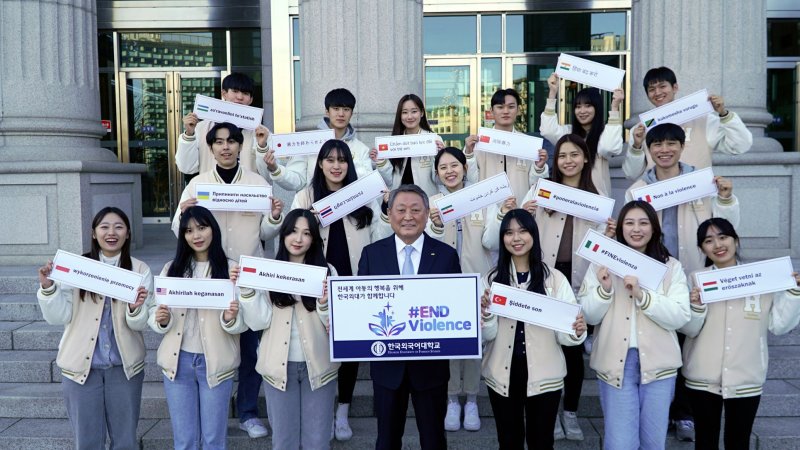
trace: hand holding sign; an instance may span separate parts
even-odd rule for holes
[[[48,278],[53,268],[53,261],[48,261],[45,265],[39,268],[38,273],[39,282],[43,290],[44,289],[48,289],[54,285],[54,281]]]

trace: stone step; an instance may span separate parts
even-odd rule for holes
[[[70,450],[74,446],[68,419],[0,419],[0,448],[20,450]],[[755,421],[749,449],[794,449],[800,436],[796,418],[759,418]],[[484,420],[480,431],[475,432],[461,431],[447,433],[448,449],[497,449],[496,430],[493,420]],[[172,449],[172,434],[169,420],[141,419],[138,425],[137,436],[143,450]],[[376,427],[375,419],[354,419],[350,421],[355,435],[349,442],[333,441],[332,448],[343,450],[370,448],[374,446]],[[602,419],[580,420],[586,440],[579,442],[562,440],[556,442],[554,448],[558,450],[587,449],[601,448]],[[251,439],[239,429],[237,419],[230,419],[228,425],[228,446],[231,450],[272,449],[270,437]],[[419,449],[418,435],[414,421],[407,421],[403,449]],[[667,450],[687,450],[695,448],[693,443],[677,442],[670,432],[667,437],[666,446]]]
[[[27,325],[31,322],[23,321],[19,322],[5,321],[0,321],[0,350],[9,350],[13,349],[13,332],[18,329]]]
[[[22,326],[16,326],[11,329],[13,337],[13,350],[57,350],[62,335],[65,327],[61,325],[52,325],[42,321],[36,321],[34,322],[0,322],[0,324],[7,323],[11,323],[22,324]],[[148,328],[143,331],[144,336],[145,348],[149,350],[157,350],[163,336]],[[0,346],[2,346],[2,337],[0,337]],[[0,334],[4,330],[0,327]]]
[[[0,268],[0,294],[35,294],[39,286],[37,273],[38,267],[34,266],[24,266],[14,267],[4,266]]]
[[[9,382],[0,384],[0,417],[17,418],[66,418],[62,397],[60,383],[33,383]],[[793,417],[800,418],[800,380],[767,380],[758,413],[759,417]],[[143,388],[141,418],[152,419],[169,418],[162,382],[146,382]],[[373,417],[372,385],[370,381],[360,379],[356,384],[353,401],[350,411],[351,417]],[[583,390],[578,412],[580,418],[602,418],[602,410],[600,406],[597,381],[587,379],[583,385]],[[486,390],[486,386],[482,384],[478,399],[479,414],[484,417],[489,417],[492,413]],[[262,391],[259,398],[259,411],[261,416],[266,416],[266,406]],[[413,406],[409,404],[409,417],[414,415]],[[233,405],[231,411],[232,416],[237,416]]]
[[[42,321],[43,319],[35,294],[4,294],[0,296],[0,321]]]
[[[795,345],[800,345],[800,325],[790,332],[780,336],[770,334],[768,338],[768,343],[770,347],[774,346]]]
[[[2,350],[0,353],[0,383],[49,383],[55,381],[52,368],[55,361],[57,352],[48,350],[40,351],[29,350],[23,351]]]

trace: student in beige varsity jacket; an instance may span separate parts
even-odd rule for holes
[[[720,424],[723,407],[725,412],[724,447],[728,449],[747,449],[768,368],[768,331],[777,335],[787,333],[796,327],[800,321],[800,276],[796,271],[793,275],[799,287],[785,291],[705,304],[701,303],[699,286],[693,287],[691,293],[691,321],[681,329],[687,336],[683,350],[684,365],[682,371],[685,377],[692,409],[695,414],[696,449],[719,448]],[[713,218],[702,223],[697,231],[697,243],[707,258],[707,267],[699,272],[728,268],[739,264],[737,255],[739,240],[733,225],[725,219]]]
[[[671,257],[661,242],[661,229],[654,209],[646,201],[632,201],[623,206],[617,223],[616,236],[618,241],[668,266],[668,271],[663,281],[654,292],[640,287],[636,276],[630,275],[623,277],[611,274],[607,268],[592,264],[586,274],[578,296],[588,323],[595,324],[595,339],[589,366],[597,372],[605,428],[604,445],[605,449],[664,449],[670,403],[674,389],[677,370],[681,365],[681,357],[675,331],[690,320],[688,287],[681,263]]]
[[[264,377],[268,414],[272,431],[272,448],[299,449],[329,449],[334,415],[333,410],[339,364],[330,361],[328,334],[326,330],[329,313],[328,307],[327,286],[325,281],[322,297],[318,298],[242,288],[240,304],[244,320],[251,329],[263,331],[256,370]],[[335,269],[327,264],[322,241],[315,216],[307,209],[295,209],[288,213],[280,230],[276,260],[323,267],[328,266],[331,275],[336,275]],[[238,278],[238,266],[232,270],[232,278]]]
[[[725,107],[724,99],[720,96],[712,94],[708,99],[714,108],[714,112],[681,125],[686,134],[686,150],[680,160],[699,169],[710,167],[712,163],[712,152],[718,152],[733,155],[743,154],[749,150],[752,145],[752,135],[738,115]],[[673,71],[665,66],[648,70],[644,78],[643,83],[648,99],[654,107],[660,107],[675,100],[678,89],[677,79]],[[632,129],[627,146],[627,151],[622,167],[627,179],[637,180],[653,162],[646,159],[646,153],[642,147],[645,142],[646,127],[640,123]]]
[[[574,256],[578,246],[588,230],[595,229],[613,239],[617,222],[612,218],[608,218],[606,222],[599,224],[576,217],[543,208],[538,208],[535,183],[524,198],[522,207],[533,214],[539,229],[542,244],[543,260],[549,267],[554,267],[565,275],[574,292],[578,291],[589,265],[587,260]],[[594,170],[590,164],[590,150],[583,138],[574,134],[566,134],[556,141],[555,152],[555,166],[551,181],[595,194],[599,194],[593,179]],[[576,416],[582,389],[584,374],[583,346],[562,346],[567,366],[563,402],[563,414],[556,424],[554,435],[556,439],[583,440],[583,434]]]
[[[248,328],[238,313],[238,301],[233,298],[227,310],[190,308],[171,308],[164,305],[151,305],[149,324],[154,331],[164,336],[158,349],[157,362],[162,369],[165,392],[169,410],[175,449],[196,449],[201,441],[203,448],[225,449],[226,445],[227,423],[234,376],[240,363],[239,334]],[[227,259],[221,245],[221,231],[211,212],[200,206],[186,208],[181,218],[180,231],[175,258],[166,264],[160,276],[179,278],[204,278],[229,279],[229,266],[236,263]]]
[[[546,106],[541,115],[540,133],[546,139],[555,145],[563,135],[576,134],[585,140],[590,152],[591,172],[593,184],[602,195],[608,196],[611,191],[611,181],[608,160],[612,157],[620,155],[623,149],[623,138],[622,119],[620,115],[620,106],[624,98],[624,90],[620,88],[616,89],[613,94],[607,124],[603,119],[603,99],[598,88],[586,88],[579,91],[572,101],[571,124],[560,125],[556,113],[556,108],[559,78],[554,71],[548,79],[549,93]]]
[[[351,276],[356,274],[361,251],[367,245],[392,234],[387,215],[382,214],[376,201],[357,209],[345,217],[334,222],[328,226],[320,229],[320,233],[328,263],[332,265],[340,276]],[[328,140],[322,147],[316,159],[315,169],[309,186],[297,193],[294,198],[291,209],[311,209],[314,202],[322,199],[357,180],[356,168],[348,144],[339,140]],[[339,404],[337,408],[335,432],[337,440],[349,440],[352,436],[348,418],[350,403],[357,376],[358,362],[350,362],[341,365],[338,382]],[[269,223],[268,227],[276,234],[281,223]],[[315,215],[320,212],[312,211]]]
[[[557,419],[558,407],[566,373],[566,366],[560,345],[578,346],[585,339],[586,325],[583,314],[579,313],[573,325],[574,334],[563,333],[487,313],[491,283],[498,283],[552,297],[568,303],[575,303],[575,298],[567,280],[558,270],[548,267],[541,259],[541,249],[537,226],[529,212],[521,209],[513,209],[504,216],[498,237],[502,242],[496,267],[490,271],[485,280],[486,288],[481,299],[483,311],[483,338],[486,343],[482,367],[497,428],[497,434],[500,448],[522,448],[526,441],[529,449],[552,449],[554,441],[552,431]]]
[[[507,174],[515,197],[521,199],[529,189],[535,175],[546,176],[548,172],[547,159],[547,152],[543,149],[530,149],[531,159],[524,159],[508,156],[484,152],[476,152],[475,158],[480,175],[480,181],[503,172]],[[500,89],[492,95],[491,102],[491,108],[495,123],[494,128],[502,131],[516,132],[514,126],[521,101],[519,94],[513,89]],[[478,139],[478,135],[469,135],[465,141],[465,154],[471,154]],[[539,155],[536,163],[532,161]]]
[[[434,156],[426,156],[403,158],[380,159],[381,152],[374,148],[370,152],[370,158],[376,163],[377,169],[381,174],[390,191],[403,184],[417,184],[430,197],[439,193],[439,186],[434,160]],[[433,133],[425,115],[425,108],[421,99],[416,94],[406,94],[398,102],[392,135],[416,135],[425,134],[434,139],[438,150],[440,151],[445,147],[441,137]],[[470,163],[467,178],[469,182],[477,182],[479,178],[479,172],[476,164]],[[468,160],[473,160],[474,153],[466,155]]]
[[[96,214],[92,223],[91,251],[83,256],[142,274],[144,284],[138,287],[135,302],[129,303],[52,281],[48,278],[53,270],[52,260],[38,270],[39,286],[37,297],[44,319],[50,324],[65,325],[56,361],[63,375],[61,385],[76,449],[104,448],[107,437],[119,448],[138,448],[136,431],[139,417],[145,354],[145,347],[141,331],[146,328],[148,315],[145,301],[152,302],[153,276],[146,264],[130,256],[130,222],[124,212],[114,207],[105,207]]]
[[[215,164],[215,160],[206,141],[207,132],[215,126],[215,122],[205,120],[200,121],[196,113],[192,112],[183,117],[184,131],[179,138],[175,157],[178,170],[185,174],[203,173],[212,170]],[[242,168],[252,172],[257,172],[256,159],[258,152],[266,152],[267,140],[270,133],[266,127],[260,125],[254,130],[243,130],[244,139],[239,157]],[[249,106],[253,101],[254,82],[250,77],[242,73],[233,72],[222,80],[222,100],[229,102]]]
[[[432,205],[426,231],[429,236],[447,243],[457,251],[462,269],[466,273],[478,273],[485,275],[493,265],[490,248],[497,248],[497,243],[492,244],[491,240],[497,240],[499,227],[492,233],[488,233],[489,214],[496,216],[496,208],[486,208],[473,212],[469,216],[443,224],[440,210]],[[448,405],[444,426],[446,431],[458,431],[461,427],[461,407],[458,397],[462,393],[466,395],[463,425],[466,430],[475,431],[480,430],[480,418],[478,413],[477,398],[480,382],[480,360],[467,360],[450,360],[450,380],[448,384]],[[430,197],[431,204],[445,195],[459,191],[467,184],[469,165],[468,159],[461,150],[453,147],[446,147],[437,154],[434,161],[441,192]]]

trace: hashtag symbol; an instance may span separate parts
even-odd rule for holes
[[[409,317],[412,318],[417,318],[419,315],[419,307],[412,306],[409,310]]]

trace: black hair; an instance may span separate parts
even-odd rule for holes
[[[229,137],[241,145],[243,144],[244,139],[243,134],[241,129],[235,125],[227,122],[224,122],[215,124],[207,133],[206,136],[206,144],[210,147],[216,138],[216,132],[221,129],[227,129],[229,132]]]
[[[121,218],[127,229],[127,234],[124,238],[125,240],[121,249],[119,261],[119,267],[128,270],[132,270],[132,262],[130,254],[131,236],[131,230],[129,218],[122,210],[116,207],[104,207],[94,216],[91,227],[94,235],[94,230],[98,227],[107,214],[116,214]],[[91,241],[91,247],[89,252],[82,255],[85,257],[99,261],[100,259],[100,254],[102,250],[96,237],[93,235]],[[83,301],[88,291],[80,288],[79,297]],[[98,300],[93,296],[92,298],[95,303]]]
[[[515,90],[511,88],[505,89],[499,89],[492,95],[490,103],[490,107],[497,105],[501,105],[505,104],[505,96],[512,96],[516,101],[518,106],[522,105],[521,104],[521,99],[519,93]]]
[[[530,271],[528,291],[546,295],[545,282],[551,271],[543,260],[538,228],[534,218],[529,212],[523,209],[514,209],[505,214],[500,226],[499,237],[500,244],[497,264],[495,268],[490,271],[488,275],[489,280],[510,286],[513,274],[510,273],[511,254],[504,245],[504,235],[509,228],[511,220],[516,220],[520,227],[526,230],[532,235],[533,245],[528,257]]]
[[[240,72],[232,72],[222,80],[222,90],[229,90],[234,89],[252,96],[255,90],[254,86],[254,82],[252,78],[245,74]]]
[[[734,227],[727,219],[718,217],[713,217],[706,220],[699,225],[697,232],[697,246],[702,249],[702,245],[707,235],[708,229],[713,226],[719,230],[719,234],[731,237],[736,241],[737,251],[736,256],[738,260],[738,251],[739,237]],[[707,255],[705,261],[705,266],[708,267],[714,264]]]
[[[669,68],[663,66],[661,67],[650,69],[645,75],[643,81],[643,87],[646,93],[651,84],[659,83],[665,81],[674,86],[678,82],[675,73]]]
[[[192,278],[195,265],[194,251],[186,240],[185,235],[191,219],[195,220],[198,225],[210,227],[212,231],[212,237],[208,252],[208,259],[211,272],[211,278],[218,279],[229,279],[228,259],[223,249],[220,227],[212,213],[207,209],[201,206],[194,206],[186,209],[181,214],[176,252],[167,274],[168,277]]]
[[[461,149],[453,147],[446,147],[438,152],[434,159],[434,170],[436,171],[438,167],[439,162],[443,154],[449,154],[455,158],[459,162],[465,167],[467,163],[466,157]]]
[[[328,267],[324,252],[324,248],[317,221],[313,214],[309,210],[303,209],[294,209],[287,214],[280,228],[279,233],[278,249],[276,253],[275,260],[284,261],[289,261],[289,254],[285,242],[285,238],[293,233],[297,220],[304,217],[307,220],[312,240],[311,245],[305,255],[304,260],[304,264],[323,267]],[[297,302],[292,295],[286,293],[269,291],[268,294],[273,304],[278,307],[288,307],[292,306]],[[307,311],[314,311],[316,307],[316,299],[308,296],[301,296],[302,302]]]
[[[559,151],[562,145],[566,143],[570,143],[576,146],[582,151],[584,156],[587,161],[581,171],[578,189],[597,194],[599,194],[592,180],[592,165],[589,163],[590,159],[590,151],[585,141],[579,136],[575,134],[566,134],[559,139],[555,145],[554,160],[554,164],[555,168],[552,172],[550,180],[560,184],[564,184],[563,179],[563,175],[558,168],[558,163]]]
[[[337,88],[329,91],[325,97],[324,102],[325,109],[327,110],[332,107],[346,107],[354,109],[356,104],[356,98],[350,91],[344,88]]]
[[[347,165],[347,172],[343,182],[343,187],[355,182],[358,178],[350,149],[346,142],[336,139],[332,139],[325,142],[322,146],[318,155],[310,185],[312,189],[314,202],[318,201],[334,192],[328,188],[320,163],[332,153],[336,151],[339,156],[344,158]],[[371,224],[373,217],[373,210],[363,205],[349,214],[348,216],[356,220],[357,224],[357,229],[361,229]]]
[[[681,146],[683,146],[685,142],[685,132],[680,126],[672,123],[662,123],[647,131],[646,138],[646,144],[648,147],[653,143],[657,143],[669,140],[676,140],[680,142]]]
[[[603,100],[599,89],[595,88],[585,88],[578,92],[572,103],[572,112],[571,116],[572,124],[572,133],[576,134],[585,140],[589,150],[589,166],[593,167],[597,156],[599,139],[604,130],[605,126],[603,107]],[[587,104],[593,107],[595,111],[588,134],[579,121],[575,112],[577,104]]]
[[[412,101],[421,112],[420,124],[419,125],[421,129],[429,132],[433,132],[427,120],[424,104],[421,98],[414,94],[407,94],[402,96],[398,103],[392,132],[392,135],[401,135],[405,134],[405,127],[401,120],[403,105],[406,101]],[[402,169],[403,161],[407,158],[391,158],[390,160],[394,171],[399,171]]]
[[[639,200],[633,200],[624,205],[619,214],[616,229],[616,238],[618,242],[630,247],[623,234],[623,226],[624,220],[629,211],[637,208],[643,210],[647,216],[650,222],[652,230],[652,234],[650,239],[646,246],[644,253],[648,256],[662,263],[666,263],[670,256],[668,249],[662,244],[662,232],[660,222],[657,214],[654,208],[648,202]]]

